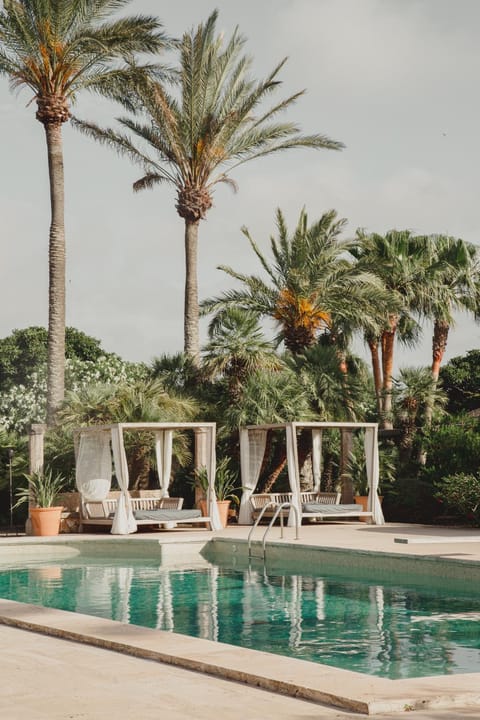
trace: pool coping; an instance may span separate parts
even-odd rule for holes
[[[479,673],[398,680],[390,680],[263,652],[159,630],[155,630],[85,615],[0,599],[0,623],[17,628],[176,666],[311,701],[371,715],[382,713],[424,709],[452,709],[456,707],[480,705],[480,690],[472,690],[478,685]],[[243,544],[242,540],[221,538],[221,542]],[[149,544],[159,545],[158,540],[144,540]],[[270,550],[277,544],[269,543]],[[329,553],[331,549],[318,548]],[[287,543],[280,546],[284,549],[288,547]],[[137,539],[135,546],[140,550]],[[297,552],[301,546],[295,545]]]

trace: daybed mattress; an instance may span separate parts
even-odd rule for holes
[[[330,515],[339,515],[343,513],[362,512],[362,506],[355,504],[343,504],[309,503],[305,503],[302,507],[302,512],[306,514],[306,513]]]
[[[135,510],[133,514],[136,520],[152,520],[152,522],[169,521],[183,521],[202,517],[202,512],[198,509],[159,509],[157,510]]]

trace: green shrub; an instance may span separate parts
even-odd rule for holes
[[[459,515],[459,518],[476,526],[480,526],[480,477],[475,474],[469,474],[460,472],[450,475],[444,478],[437,485],[438,491],[435,496],[440,503],[444,503],[447,508]]]
[[[425,447],[427,454],[427,463],[422,475],[424,480],[431,479],[433,484],[446,477],[458,473],[473,473],[480,465],[480,424],[477,418],[462,416],[446,422],[429,433],[425,443]]]

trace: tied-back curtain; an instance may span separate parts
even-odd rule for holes
[[[367,510],[373,513],[372,518],[374,523],[382,526],[385,522],[378,494],[379,474],[378,434],[377,426],[365,429],[365,449],[366,467],[369,491],[368,497]]]
[[[169,497],[169,493],[168,490],[170,482],[172,459],[173,430],[166,430],[155,434],[155,450],[158,474],[160,488],[162,492],[161,497]]]
[[[208,481],[209,483],[207,497],[208,512],[210,519],[210,525],[212,530],[218,530],[222,529],[222,525],[218,509],[215,489],[216,469],[215,431],[209,427],[207,434],[207,465],[206,465]]]
[[[252,524],[251,510],[250,505],[250,498],[257,484],[259,477],[265,452],[267,436],[267,430],[249,430],[243,427],[240,431],[240,449],[241,471],[242,493],[239,514],[239,524]]]
[[[298,524],[301,525],[302,514],[300,488],[298,460],[297,440],[296,427],[289,423],[286,427],[286,442],[287,462],[289,482],[292,495],[291,505],[297,509],[298,517],[293,509],[290,510],[288,520],[288,526],[295,526],[298,519]]]
[[[112,461],[110,447],[110,438],[108,432],[100,432],[96,433],[85,433],[80,435],[76,463],[76,485],[84,501],[99,501],[106,498],[111,486],[112,468]]]
[[[316,428],[312,430],[312,463],[314,487],[313,488],[315,492],[319,492],[321,484],[321,464],[322,442],[322,429]]]
[[[121,492],[117,504],[116,512],[113,520],[111,534],[127,534],[134,533],[137,527],[132,510],[130,496],[128,491],[129,481],[128,467],[123,442],[123,435],[120,427],[113,427],[111,431],[111,439],[113,456],[116,476]]]

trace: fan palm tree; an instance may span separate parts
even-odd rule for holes
[[[432,260],[427,272],[429,292],[424,295],[423,310],[426,316],[433,319],[434,325],[432,343],[432,376],[435,383],[438,381],[441,364],[446,350],[449,332],[454,323],[454,312],[463,310],[474,314],[478,314],[478,291],[480,276],[480,257],[478,249],[475,245],[453,237],[442,235],[433,235],[428,238],[431,244]]]
[[[70,107],[81,90],[91,90],[113,97],[124,83],[138,75],[138,68],[132,64],[136,53],[157,52],[165,45],[158,20],[145,16],[122,17],[117,20],[110,20],[112,14],[127,4],[129,0],[4,0],[3,8],[0,12],[0,73],[8,78],[13,90],[25,87],[30,90],[37,105],[36,119],[44,126],[47,150],[50,188],[51,218],[49,240],[48,386],[47,420],[51,425],[64,396],[65,329],[65,240],[64,217],[64,176],[62,138],[62,125],[71,118]]]
[[[399,377],[394,380],[395,415],[402,432],[399,444],[400,456],[403,461],[410,460],[415,437],[416,428],[424,424],[425,413],[436,410],[438,414],[443,414],[443,410],[447,400],[446,394],[438,388],[437,384],[428,368],[407,367],[400,370]],[[422,449],[419,447],[419,458],[422,454]]]
[[[309,225],[306,211],[302,210],[295,230],[290,237],[282,211],[277,209],[276,220],[278,239],[271,237],[271,250],[274,262],[269,262],[245,227],[243,231],[269,280],[267,281],[256,275],[242,274],[227,266],[220,266],[221,270],[242,283],[242,287],[227,291],[218,297],[205,300],[201,305],[204,312],[217,311],[228,306],[237,306],[274,320],[279,328],[277,342],[283,341],[287,349],[295,355],[314,345],[322,333],[330,333],[334,327],[338,330],[341,325],[352,324],[365,315],[373,318],[385,293],[380,284],[371,273],[360,272],[348,256],[351,242],[338,238],[345,225],[345,220],[338,220],[335,211],[326,212],[317,222]]]
[[[285,367],[281,370],[274,372],[260,368],[247,377],[242,387],[242,392],[237,402],[229,403],[224,413],[224,423],[232,431],[236,431],[241,426],[252,424],[272,424],[303,420],[317,420],[318,416],[312,410],[308,390],[299,381],[292,369]],[[261,476],[268,466],[269,470],[262,486],[262,492],[270,492],[286,464],[286,445],[283,437],[273,437],[275,431],[268,431],[267,442]]]
[[[339,365],[336,350],[331,346],[318,344],[310,348],[306,348],[303,352],[286,358],[287,365],[294,371],[298,381],[307,391],[310,401],[312,410],[317,416],[316,420],[327,421],[343,421],[355,422],[364,420],[371,400],[371,383],[366,364],[356,357],[351,355],[347,355],[347,372],[345,373]]]
[[[241,52],[246,40],[236,31],[226,43],[216,32],[217,12],[213,12],[206,22],[184,34],[180,47],[179,80],[179,97],[169,92],[162,83],[148,81],[125,99],[126,106],[135,111],[137,118],[119,118],[120,124],[134,135],[138,145],[128,135],[82,122],[77,123],[80,129],[128,156],[143,168],[145,173],[133,186],[136,191],[167,182],[176,189],[176,208],[185,225],[185,284],[184,351],[199,363],[199,339],[197,265],[199,224],[213,204],[213,192],[217,184],[226,183],[236,189],[230,173],[245,162],[282,151],[300,147],[312,148],[341,149],[343,145],[323,135],[302,135],[297,124],[290,122],[277,122],[276,116],[291,106],[304,92],[298,92],[263,110],[262,103],[281,85],[278,76],[284,64],[285,59],[263,80],[256,82],[248,76],[252,60]],[[142,149],[145,144],[154,152],[150,155]]]
[[[231,402],[238,402],[242,391],[242,387],[247,377],[257,370],[274,371],[279,370],[284,365],[275,353],[273,343],[266,340],[258,322],[258,316],[254,313],[245,311],[239,308],[229,307],[219,313],[214,317],[209,329],[210,339],[204,349],[205,354],[202,369],[205,374],[212,379],[221,375],[227,380],[229,397]]]

